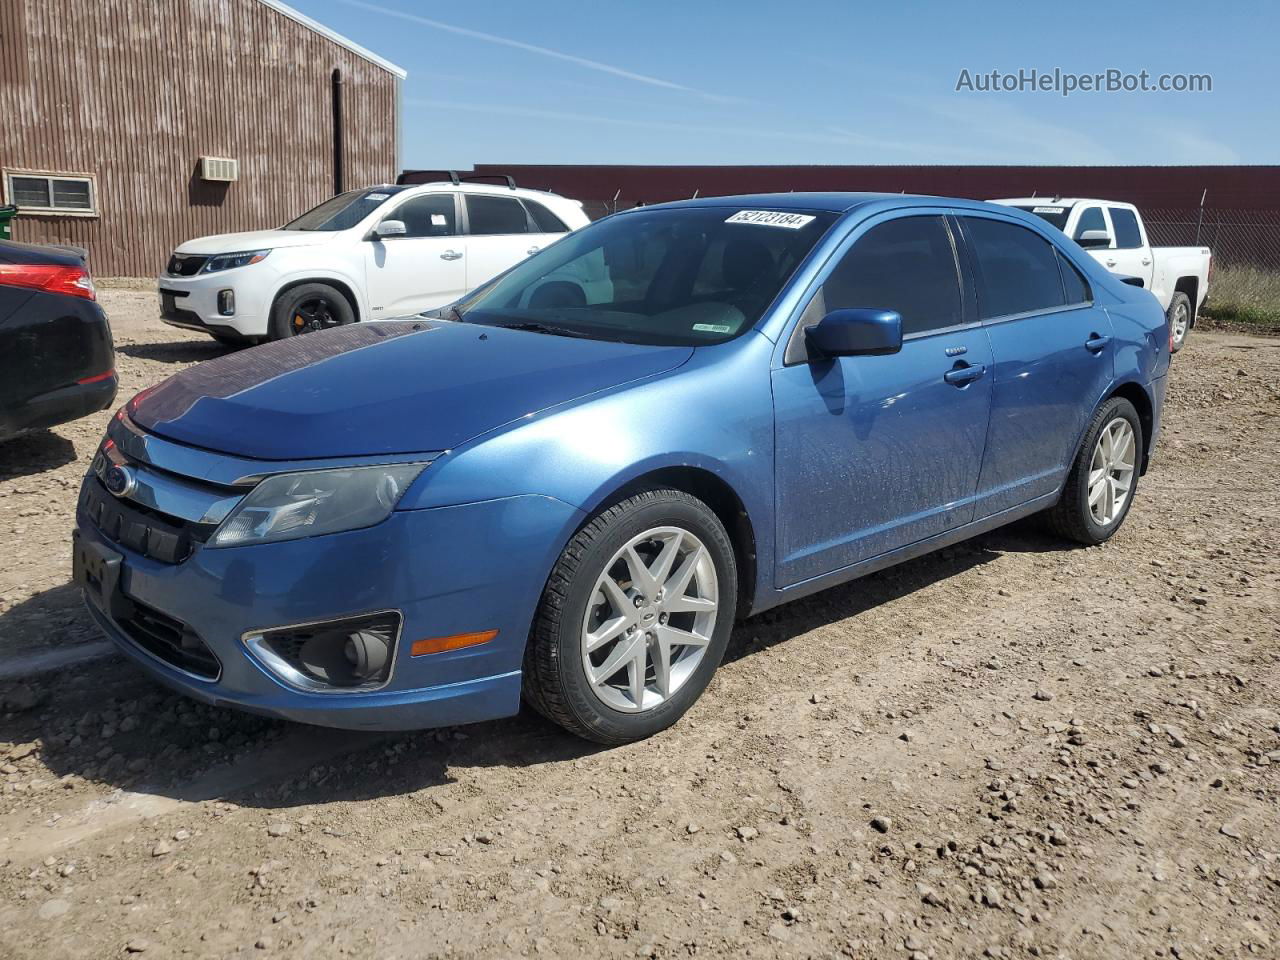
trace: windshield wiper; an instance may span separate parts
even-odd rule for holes
[[[512,323],[494,323],[489,325],[509,329],[578,338],[595,339],[592,335],[583,331],[536,321],[521,321]]]

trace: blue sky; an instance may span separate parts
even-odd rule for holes
[[[405,68],[404,160],[407,167],[459,168],[481,163],[771,164],[776,163],[1190,163],[1280,163],[1280,112],[1275,103],[1280,75],[1273,49],[1280,22],[1280,6],[1268,3],[1076,2],[895,3],[619,0],[601,2],[476,0],[464,4],[399,0],[289,0],[294,7]],[[1211,74],[1210,93],[956,93],[959,74],[1056,68],[1081,74],[1113,68],[1128,72]]]

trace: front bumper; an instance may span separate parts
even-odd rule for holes
[[[198,546],[185,562],[166,565],[106,540],[82,511],[78,514],[79,535],[125,555],[118,585],[123,596],[157,610],[195,632],[216,657],[221,668],[216,681],[198,678],[146,650],[92,600],[89,607],[97,623],[130,658],[167,685],[202,702],[318,725],[357,729],[402,730],[472,722],[512,715],[519,709],[521,666],[525,644],[545,579],[559,550],[582,517],[576,509],[550,497],[524,496],[449,507],[396,512],[384,523],[362,530],[296,541],[217,549]],[[254,631],[391,609],[403,614],[403,626],[388,685],[371,693],[305,692],[286,685],[251,654],[241,638]],[[483,645],[419,657],[409,654],[413,640],[496,628],[498,637]]]
[[[249,266],[189,277],[173,276],[164,272],[158,277],[160,317],[166,324],[183,328],[250,337],[266,336],[268,332],[268,314],[270,305],[259,289],[263,281],[269,281],[260,268],[262,263]],[[219,293],[230,289],[234,296],[234,315],[226,316],[219,311]]]

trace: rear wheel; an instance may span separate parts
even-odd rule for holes
[[[546,585],[525,657],[524,696],[541,713],[579,736],[610,745],[643,739],[671,725],[698,699],[720,662],[736,615],[737,577],[732,545],[722,523],[705,504],[684,492],[662,489],[642,492],[597,514],[566,546]]]
[[[1123,522],[1132,504],[1140,474],[1143,439],[1141,422],[1133,405],[1123,397],[1113,397],[1104,404],[1096,414],[1071,470],[1059,502],[1048,511],[1048,519],[1054,530],[1064,537],[1089,545],[1099,544],[1113,536]]]
[[[334,287],[323,283],[306,283],[289,289],[279,296],[273,306],[269,331],[271,339],[276,340],[344,325],[354,322],[355,316],[350,304],[342,293]]]
[[[1190,298],[1184,293],[1178,292],[1173,295],[1167,314],[1170,331],[1170,346],[1171,352],[1178,352],[1184,344],[1190,329],[1192,316]]]

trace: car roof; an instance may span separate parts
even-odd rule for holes
[[[711,196],[651,205],[637,209],[658,209],[688,207],[731,207],[751,209],[761,208],[771,210],[818,211],[842,214],[873,204],[885,209],[916,206],[951,207],[963,209],[993,210],[993,203],[961,198],[899,193],[845,192],[788,192],[722,196]]]

